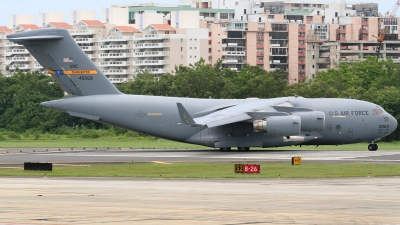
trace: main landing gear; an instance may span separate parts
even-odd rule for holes
[[[368,145],[368,150],[370,151],[374,151],[378,150],[378,145],[374,143],[372,143]]]
[[[250,147],[238,147],[238,149],[237,147],[238,151],[249,151],[250,149]],[[227,151],[231,151],[231,147],[224,147],[219,149],[221,150],[219,151],[225,151],[223,152]]]

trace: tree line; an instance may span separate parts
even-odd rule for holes
[[[381,60],[376,57],[369,56],[364,61],[355,61],[351,63],[339,63],[335,69],[329,69],[325,71],[319,71],[318,75],[308,81],[287,86],[287,71],[281,70],[267,71],[257,66],[245,65],[243,69],[238,72],[222,67],[222,61],[218,61],[213,67],[209,66],[203,59],[188,66],[176,66],[173,74],[167,74],[157,77],[147,71],[137,75],[134,81],[121,84],[116,87],[124,93],[129,94],[202,98],[213,98],[218,99],[258,97],[263,98],[268,98],[297,95],[310,98],[324,97],[329,98],[351,98],[369,101],[380,105],[397,119],[400,120],[400,65],[396,64],[389,58]],[[58,99],[64,97],[64,92],[55,80],[50,76],[41,73],[37,71],[24,73],[17,70],[12,77],[0,76],[0,129],[16,132],[24,132],[28,130],[34,130],[44,133],[53,131],[62,127],[79,127],[109,129],[114,129],[109,126],[80,118],[72,117],[66,114],[54,110],[39,106],[40,102]],[[384,139],[387,141],[400,140],[400,132],[398,128],[394,133]]]

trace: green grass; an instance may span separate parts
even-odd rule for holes
[[[234,163],[183,163],[167,164],[145,163],[113,164],[98,165],[88,166],[54,167],[52,172],[46,171],[24,171],[23,168],[0,168],[0,176],[39,176],[58,177],[119,177],[142,178],[277,178],[280,176],[282,178],[331,178],[354,177],[365,177],[369,176],[373,177],[386,176],[400,176],[400,165],[396,164],[377,164],[367,163],[331,164],[306,164],[293,166],[289,163],[279,163],[261,164],[261,174],[238,174],[234,173]]]

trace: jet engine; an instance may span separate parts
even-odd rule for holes
[[[307,112],[296,112],[292,114],[300,117],[301,119],[301,131],[320,131],[324,130],[325,126],[325,113],[320,111],[311,111]]]
[[[279,136],[292,136],[299,135],[300,133],[301,124],[301,120],[300,116],[294,115],[290,115],[288,116],[279,116],[269,117],[264,119],[258,120],[254,120],[253,123],[253,127],[255,132],[265,132],[270,135]]]

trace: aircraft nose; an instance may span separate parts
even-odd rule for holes
[[[51,101],[48,101],[40,103],[40,105],[48,108],[53,108],[51,103],[49,102]]]
[[[395,130],[396,130],[398,123],[397,121],[393,116],[389,115],[390,132],[391,133]]]

